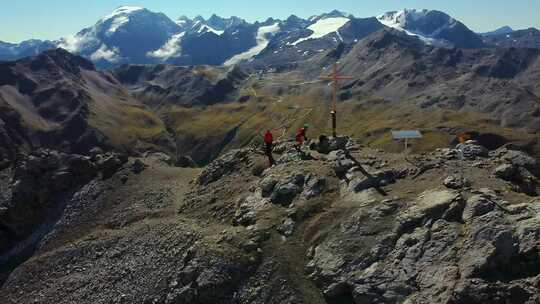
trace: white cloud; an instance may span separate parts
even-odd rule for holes
[[[180,43],[182,39],[186,32],[183,32],[172,36],[160,49],[147,53],[147,56],[161,59],[165,60],[171,57],[180,55],[181,49]]]
[[[112,63],[118,62],[121,58],[119,55],[119,50],[116,48],[111,49],[106,46],[106,45],[102,44],[100,48],[91,55],[90,58],[92,61],[105,60]]]
[[[93,45],[98,43],[94,33],[91,31],[84,34],[78,34],[69,36],[62,38],[58,44],[58,47],[65,49],[70,52],[75,53],[81,52],[81,51],[89,46]]]

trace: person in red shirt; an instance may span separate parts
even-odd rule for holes
[[[295,139],[296,141],[296,147],[299,151],[302,146],[304,141],[308,140],[307,136],[307,132],[309,128],[309,124],[305,124],[303,128],[298,129]]]
[[[275,163],[275,161],[272,154],[273,146],[273,135],[270,130],[266,130],[265,134],[264,135],[264,147],[265,153],[267,156],[269,160],[269,166],[272,167]]]

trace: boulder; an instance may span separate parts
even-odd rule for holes
[[[263,209],[268,202],[268,200],[263,199],[260,195],[260,193],[256,193],[244,198],[240,198],[238,202],[233,221],[233,223],[237,225],[248,226],[255,224],[257,220],[257,215],[259,211]]]
[[[108,152],[97,156],[96,157],[94,162],[98,171],[102,172],[103,178],[109,178],[121,168],[122,168],[124,164],[128,162],[128,155]]]
[[[331,161],[331,166],[334,171],[338,177],[342,177],[346,174],[349,169],[353,168],[357,164],[352,160],[347,158],[346,153],[344,150],[337,150],[329,153],[327,159],[330,163]]]
[[[295,148],[295,143],[292,141],[283,141],[275,143],[273,150],[274,153],[278,154],[282,154]]]
[[[465,179],[459,176],[451,175],[452,176],[448,176],[443,182],[443,185],[448,188],[450,189],[454,189],[456,190],[461,189],[469,185],[468,181]]]
[[[309,175],[306,179],[307,179],[307,181],[305,185],[304,195],[306,199],[310,199],[316,197],[320,195],[326,190],[327,184],[326,178],[322,177],[316,177],[312,175]]]
[[[99,155],[105,154],[102,148],[98,147],[95,147],[90,150],[88,155],[93,159],[94,159]]]
[[[200,174],[197,179],[198,183],[202,185],[207,185],[220,179],[232,173],[238,169],[242,165],[246,165],[250,151],[249,149],[241,149],[239,150],[233,150],[229,152],[218,158],[209,164]]]
[[[333,151],[342,150],[346,150],[349,142],[349,137],[327,137],[321,134],[318,141],[313,144],[311,148],[323,154],[328,154]]]
[[[503,164],[494,169],[493,174],[495,176],[504,180],[509,181],[513,180],[516,175],[518,171],[516,166],[512,164]]]
[[[364,169],[357,166],[350,168],[346,175],[347,180],[349,180],[349,186],[353,191],[358,192],[371,188],[385,186],[395,182],[395,175],[394,171],[390,170],[375,170],[368,167]]]
[[[151,160],[165,165],[170,165],[168,166],[174,165],[175,161],[168,155],[162,152],[146,152],[143,154],[143,158]]]
[[[278,232],[287,237],[291,236],[294,232],[295,227],[295,223],[293,219],[289,218],[287,218],[282,221],[281,225],[277,228]]]
[[[408,226],[416,224],[423,221],[430,220],[434,221],[442,218],[446,218],[451,215],[454,215],[455,212],[463,210],[465,203],[461,195],[457,191],[445,190],[433,190],[422,193],[416,201],[410,205],[408,209],[400,215],[399,221],[401,226],[400,229],[406,229]]]
[[[269,197],[272,193],[275,187],[278,182],[277,178],[274,176],[267,176],[262,180],[260,185],[262,192],[262,196],[265,197]]]
[[[139,159],[136,159],[133,163],[131,167],[131,171],[136,174],[139,174],[144,171],[147,167],[147,165]]]
[[[468,142],[462,144],[458,144],[456,147],[457,150],[460,151],[465,159],[474,159],[478,157],[487,157],[488,155],[488,150],[474,141],[466,141]]]
[[[283,153],[281,157],[277,160],[277,164],[284,164],[294,162],[298,162],[307,160],[311,160],[312,158],[311,156],[303,151],[299,150],[295,148],[292,148]]]
[[[466,205],[463,212],[463,219],[468,222],[469,221],[476,217],[482,216],[494,210],[495,206],[493,200],[496,199],[493,195],[485,194],[476,194],[472,196],[467,200]]]
[[[185,156],[179,156],[176,161],[175,164],[176,167],[189,168],[194,168],[198,167],[196,163],[194,161],[190,156]]]
[[[515,150],[510,150],[503,148],[497,151],[498,158],[502,161],[506,163],[513,164],[514,166],[521,167],[526,169],[535,175],[540,177],[540,161],[530,156],[524,152]]]
[[[305,178],[304,174],[292,174],[280,180],[276,184],[270,197],[270,201],[275,204],[285,205],[284,206],[288,205],[295,199],[297,195],[301,193],[303,189]]]

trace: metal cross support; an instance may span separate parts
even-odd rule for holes
[[[331,75],[325,77],[321,77],[321,79],[326,80],[331,80],[333,85],[332,107],[331,111],[333,135],[335,138],[337,135],[337,103],[338,81],[341,80],[348,80],[353,79],[353,77],[347,76],[342,76],[338,75],[338,65],[336,62],[333,66],[333,70]]]

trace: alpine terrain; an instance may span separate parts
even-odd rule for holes
[[[0,43],[0,303],[119,303],[170,304],[365,303],[540,304],[540,32],[536,28],[514,29],[506,26],[487,33],[476,33],[456,18],[437,10],[407,9],[360,17],[336,10],[307,18],[292,15],[284,20],[272,18],[251,23],[239,17],[180,17],[176,20],[141,7],[122,6],[73,35],[51,41],[33,40],[16,43]],[[403,141],[393,136],[404,130],[417,130],[422,137]],[[336,116],[336,129],[332,127],[330,111]]]

